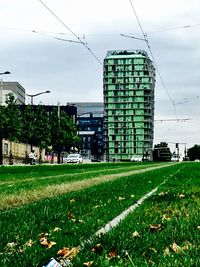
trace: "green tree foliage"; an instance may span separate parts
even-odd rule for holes
[[[161,143],[154,146],[153,155],[153,161],[171,161],[171,157],[172,155],[167,143],[163,142],[161,142]]]
[[[21,114],[19,108],[16,104],[16,101],[13,94],[9,94],[8,97],[8,99],[6,101],[6,105],[4,110],[5,112],[5,114],[3,118],[4,122],[3,129],[3,137],[11,141],[17,141],[20,139],[21,135],[22,125]]]
[[[187,150],[187,154],[190,160],[193,161],[196,159],[199,159],[200,161],[200,145],[195,144],[195,145]]]
[[[20,107],[16,105],[16,101],[13,94],[9,94],[8,98],[6,102],[6,106],[0,106],[0,129],[2,129],[3,134],[3,138],[7,139],[11,141],[18,141],[36,146],[38,146],[41,150],[50,146],[56,151],[61,150],[70,151],[70,148],[77,145],[79,141],[77,134],[77,130],[74,121],[63,112],[59,116],[56,107],[53,111],[49,116],[42,105],[39,105],[35,107],[29,105],[25,107],[24,111],[20,111]]]
[[[34,116],[34,125],[33,140],[33,144],[37,146],[41,149],[46,148],[50,145],[50,128],[49,121],[47,113],[44,109],[42,105],[38,105],[36,108]]]
[[[58,151],[63,151],[61,150],[69,151],[72,146],[76,146],[77,145],[79,140],[77,134],[77,130],[75,125],[72,119],[67,116],[64,112],[61,112],[59,116],[58,111],[56,107],[51,114],[50,117],[50,122],[51,140],[51,144],[53,148],[53,150]]]
[[[32,143],[33,135],[34,135],[35,119],[36,119],[31,105],[27,105],[25,108],[25,110],[21,113],[22,119],[22,126],[21,141],[25,143],[31,144]]]

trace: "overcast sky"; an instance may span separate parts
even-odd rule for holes
[[[143,38],[136,18],[130,0],[43,0],[43,2],[63,23],[57,20],[44,6],[39,0],[0,0],[0,72],[10,71],[11,75],[0,76],[5,81],[17,81],[25,88],[26,92],[32,94],[47,90],[52,93],[39,96],[34,99],[35,105],[39,103],[55,105],[59,102],[64,106],[67,102],[88,101],[103,101],[103,71],[101,63],[109,50],[138,49],[146,50],[151,58],[146,42],[123,37],[119,34],[125,34]],[[155,120],[190,118],[188,122],[155,122],[155,144],[161,141],[187,143],[187,147],[200,143],[200,95],[199,91],[200,81],[200,16],[200,0],[161,0],[132,0],[132,4],[136,11],[143,29],[146,34],[157,65],[165,86],[164,87],[157,71],[157,79],[155,91]],[[54,37],[68,40],[79,41],[70,31],[77,35],[83,43],[85,41],[98,60],[80,43],[76,43],[59,40]],[[27,98],[27,104],[31,100]]]

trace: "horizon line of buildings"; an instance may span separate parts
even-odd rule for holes
[[[78,134],[81,138],[81,142],[80,153],[86,157],[91,157],[91,144],[96,141],[98,144],[98,151],[99,155],[106,157],[106,161],[116,160],[125,161],[129,160],[134,157],[137,158],[150,158],[153,145],[154,115],[154,99],[155,77],[155,69],[152,62],[145,51],[141,50],[116,50],[112,51],[108,51],[104,60],[103,75],[103,88],[104,102],[69,102],[63,107],[68,107],[68,110],[76,108],[76,118]],[[9,93],[12,93],[16,99],[16,104],[21,105],[25,105],[26,91],[18,82],[1,82],[0,91],[0,101],[1,105],[5,104],[6,99]]]

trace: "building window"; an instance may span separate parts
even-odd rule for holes
[[[8,144],[6,143],[4,143],[4,155],[8,155]]]

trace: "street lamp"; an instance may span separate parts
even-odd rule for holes
[[[0,165],[3,165],[3,137],[2,128],[0,128]],[[1,78],[0,92],[1,90],[0,95],[0,100],[1,100],[0,102],[1,106],[3,102],[2,99],[3,83]],[[6,74],[4,75],[9,74],[11,73],[8,71],[4,71],[6,72],[1,72],[0,75],[3,75]]]
[[[48,91],[44,91],[36,94],[25,94],[30,97],[31,97],[31,105],[33,105],[33,98],[39,95],[47,93],[51,93],[51,91],[47,90]]]

